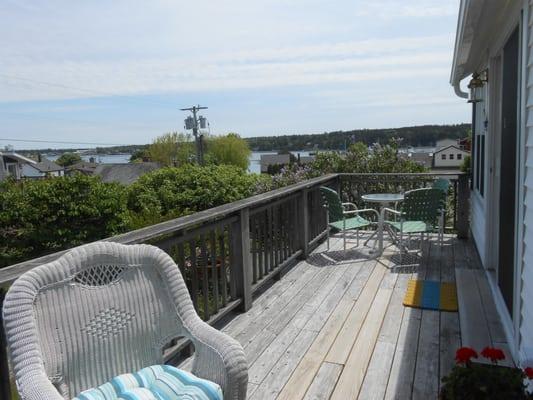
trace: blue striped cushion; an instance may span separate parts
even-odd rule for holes
[[[177,400],[181,399],[194,400],[222,400],[223,396],[220,386],[210,381],[199,378],[187,372],[168,365],[157,365],[142,369],[136,373],[117,376],[110,381],[96,388],[87,390],[78,395],[74,400]]]

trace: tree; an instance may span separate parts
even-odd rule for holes
[[[189,163],[193,160],[195,155],[194,150],[194,145],[191,141],[190,135],[174,132],[162,135],[156,138],[148,148],[147,153],[151,161],[157,162],[164,166],[180,166]]]
[[[99,178],[77,174],[77,175],[49,180],[32,180],[20,182],[8,182],[0,184],[0,267],[71,247],[117,234],[126,230],[128,223],[124,188],[118,184],[103,183]]]
[[[129,161],[130,163],[137,162],[146,162],[151,161],[151,159],[148,150],[144,149],[138,149],[133,152],[130,157]]]
[[[79,154],[70,152],[66,152],[61,155],[55,162],[59,165],[64,167],[72,165],[82,161],[82,159]]]
[[[206,159],[208,163],[213,163],[217,165],[232,165],[247,171],[249,163],[249,159],[251,152],[247,142],[235,133],[230,133],[224,136],[216,136],[208,138],[207,143],[207,155]]]

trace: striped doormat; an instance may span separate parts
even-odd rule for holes
[[[434,310],[449,311],[455,312],[458,311],[457,293],[455,283],[451,282],[443,282],[427,280],[409,280],[407,290],[404,298],[403,305],[411,307]]]

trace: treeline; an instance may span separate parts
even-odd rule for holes
[[[434,146],[438,140],[450,138],[455,139],[466,137],[470,129],[470,123],[451,125],[428,125],[386,129],[360,129],[356,130],[327,132],[320,134],[304,134],[245,138],[252,151],[268,151],[311,150],[315,149],[328,150],[343,150],[351,144],[358,142],[362,142],[368,145],[376,143],[385,144],[389,142],[391,138],[399,137],[403,139],[402,146]],[[96,148],[96,154],[113,154],[124,153],[131,154],[147,150],[150,145],[132,145],[101,147]],[[40,153],[61,153],[74,151],[72,149],[43,149],[39,150],[18,150],[17,152],[30,155]]]
[[[310,150],[314,149],[329,150],[342,150],[354,143],[362,142],[369,146],[375,143],[386,144],[393,138],[399,137],[403,139],[402,146],[411,146],[415,147],[426,146],[434,146],[438,140],[447,139],[459,139],[467,136],[470,129],[470,124],[465,123],[454,125],[429,125],[406,127],[390,129],[364,129],[345,131],[326,132],[322,134],[305,134],[247,138],[248,143],[253,151],[267,151],[276,150],[280,151],[295,150]]]

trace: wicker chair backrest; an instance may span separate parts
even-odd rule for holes
[[[83,390],[100,385],[117,375],[138,370],[147,366],[163,363],[163,347],[172,339],[184,335],[182,316],[195,312],[186,287],[178,269],[167,254],[153,246],[141,245],[128,246],[107,242],[99,242],[74,249],[52,263],[40,266],[24,274],[10,288],[4,304],[4,322],[15,375],[27,373],[29,368],[34,368],[36,373],[44,372],[64,398],[72,398]]]

